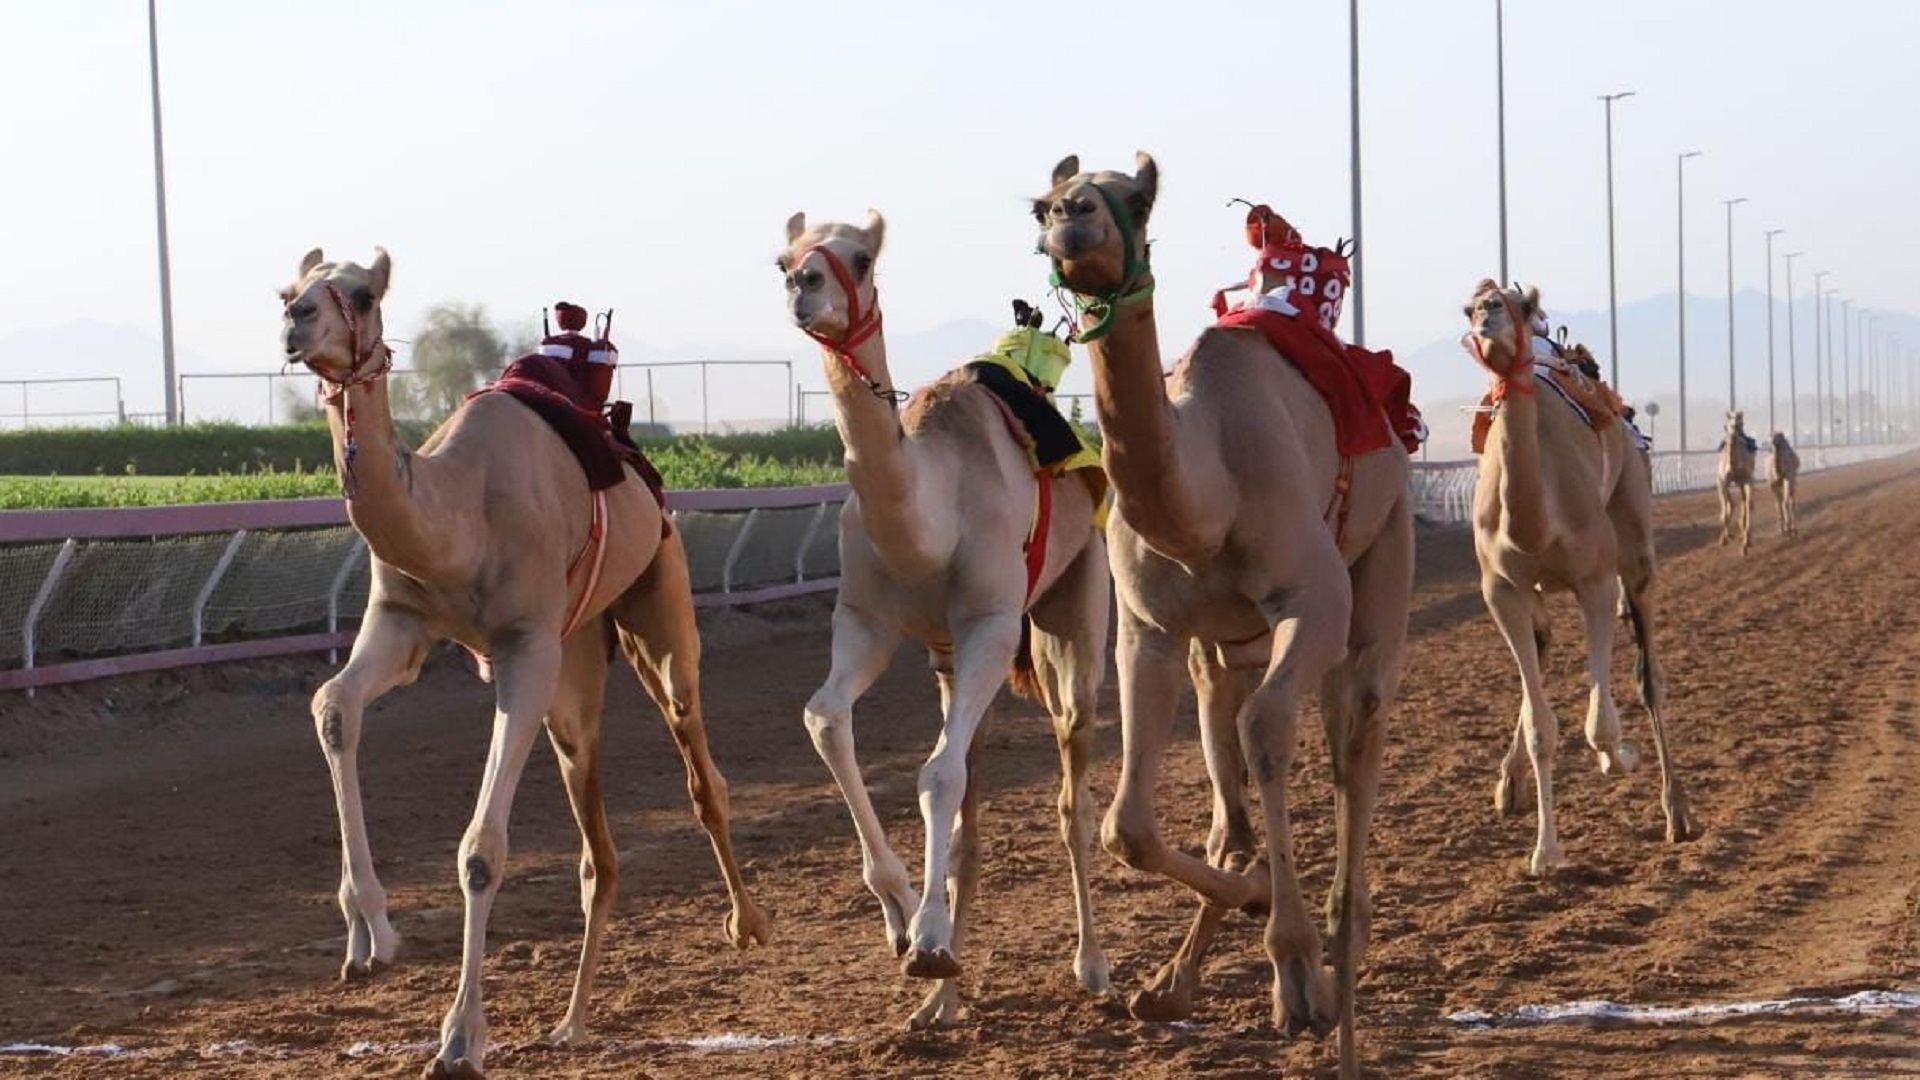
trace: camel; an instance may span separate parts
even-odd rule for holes
[[[1667,840],[1678,843],[1692,835],[1685,794],[1668,746],[1663,717],[1665,681],[1653,649],[1655,564],[1651,515],[1651,474],[1626,427],[1617,420],[1594,429],[1558,391],[1539,395],[1535,361],[1525,330],[1540,307],[1538,289],[1504,289],[1485,279],[1465,310],[1471,326],[1464,343],[1494,378],[1492,423],[1479,464],[1472,521],[1483,597],[1520,670],[1523,697],[1511,745],[1500,767],[1494,803],[1502,815],[1517,811],[1517,774],[1523,754],[1530,758],[1538,794],[1538,829],[1528,867],[1539,876],[1567,862],[1555,827],[1552,772],[1558,736],[1557,722],[1543,684],[1540,655],[1548,634],[1543,592],[1561,589],[1573,591],[1584,619],[1591,689],[1585,731],[1603,774],[1618,776],[1635,770],[1641,757],[1637,745],[1623,738],[1610,684],[1614,616],[1623,607],[1638,650],[1635,667],[1639,695],[1650,719],[1659,764]]]
[[[739,949],[769,940],[771,920],[749,897],[730,840],[727,785],[708,754],[698,679],[699,650],[685,552],[677,530],[663,535],[662,507],[631,471],[607,491],[600,573],[575,592],[568,566],[589,545],[591,499],[585,474],[561,440],[535,413],[503,392],[475,395],[414,452],[395,435],[385,378],[392,356],[382,339],[381,303],[390,282],[390,258],[380,249],[369,266],[327,261],[317,248],[301,260],[297,281],[285,291],[284,353],[327,383],[327,413],[350,520],[371,549],[372,589],[349,661],[312,696],[311,711],[332,777],[344,850],[338,900],[348,928],[343,980],[369,975],[393,963],[401,941],[390,924],[364,821],[357,760],[365,707],[384,692],[415,681],[432,643],[450,637],[490,662],[497,693],[493,733],[474,816],[458,848],[457,871],[466,901],[461,975],[428,1076],[480,1077],[489,1036],[482,1004],[482,967],[489,914],[504,876],[511,803],[543,718],[584,843],[579,869],[586,931],[567,1013],[550,1038],[567,1047],[586,1042],[588,1002],[619,877],[602,799],[597,755],[605,687],[614,637],[664,716],[685,763],[688,789],[724,876],[731,904],[725,933]]]
[[[1780,534],[1784,536],[1797,535],[1797,519],[1795,499],[1800,462],[1799,456],[1782,432],[1776,431],[1771,434],[1771,451],[1768,468],[1768,482],[1775,501]]]
[[[1379,786],[1388,715],[1401,678],[1413,568],[1408,455],[1400,444],[1343,461],[1330,408],[1290,361],[1257,332],[1209,327],[1167,375],[1163,374],[1145,232],[1157,191],[1158,165],[1142,151],[1133,172],[1081,172],[1077,156],[1060,161],[1034,211],[1059,282],[1076,296],[1093,366],[1104,461],[1117,496],[1108,534],[1119,606],[1118,648],[1124,747],[1119,787],[1103,823],[1102,844],[1126,866],[1178,880],[1201,895],[1202,907],[1178,952],[1129,1003],[1137,1018],[1172,1019],[1191,1014],[1201,958],[1222,918],[1233,909],[1266,910],[1265,944],[1273,970],[1273,1016],[1283,1033],[1322,1036],[1337,1025],[1342,1078],[1359,1075],[1354,1037],[1355,979],[1370,933],[1371,906],[1364,860]],[[1338,830],[1337,860],[1325,913],[1335,977],[1323,969],[1322,939],[1310,917],[1297,879],[1288,790],[1303,697],[1317,689],[1331,754]],[[1160,833],[1153,788],[1170,741],[1183,659],[1197,693],[1204,753],[1215,793],[1204,861],[1167,844]],[[1261,859],[1245,802],[1249,770],[1260,790],[1268,853]],[[1328,520],[1330,499],[1342,507],[1337,529]]]
[[[871,211],[865,224],[809,224],[795,213],[786,225],[787,248],[778,260],[792,322],[820,344],[852,490],[839,518],[841,581],[834,613],[831,670],[803,712],[809,735],[844,796],[860,842],[865,883],[880,901],[887,939],[909,977],[939,980],[907,1023],[918,1030],[957,1019],[961,945],[980,873],[979,774],[974,753],[976,730],[1012,667],[1031,664],[1038,697],[1051,715],[1064,774],[1057,811],[1068,853],[1076,913],[1075,973],[1081,986],[1095,995],[1107,992],[1110,966],[1095,933],[1089,887],[1093,818],[1088,784],[1097,693],[1104,679],[1110,610],[1109,571],[1093,492],[1074,475],[1039,480],[993,394],[958,371],[919,391],[901,412],[887,363],[874,271],[884,236],[884,219]],[[852,706],[884,671],[903,637],[925,644],[938,685],[944,724],[918,779],[919,802],[926,825],[923,898],[919,898],[871,803],[855,754]],[[1041,566],[1021,554],[1035,523],[1037,484],[1047,484],[1052,509]]]
[[[1751,507],[1751,488],[1754,472],[1754,445],[1744,429],[1744,414],[1736,410],[1728,413],[1724,440],[1719,448],[1717,467],[1717,488],[1720,502],[1722,531],[1718,543],[1723,546],[1728,543],[1734,529],[1738,529],[1741,553],[1745,555],[1750,545]]]

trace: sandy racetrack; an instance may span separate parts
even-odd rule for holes
[[[1584,742],[1579,626],[1570,601],[1557,599],[1549,682],[1562,717],[1557,804],[1571,867],[1543,881],[1524,875],[1533,817],[1495,818],[1490,794],[1518,702],[1517,676],[1480,600],[1465,530],[1422,530],[1409,673],[1393,725],[1373,862],[1376,918],[1359,1019],[1369,1076],[1426,1078],[1920,1076],[1920,1014],[1764,1017],[1665,1027],[1581,1024],[1473,1029],[1446,1016],[1592,998],[1673,1006],[1920,984],[1920,461],[1910,458],[1804,478],[1800,538],[1778,540],[1763,490],[1751,556],[1716,548],[1711,494],[1661,500],[1662,647],[1675,743],[1704,837],[1665,845],[1652,766],[1621,781],[1599,776]],[[487,986],[493,1077],[928,1076],[1332,1076],[1332,1044],[1282,1042],[1268,1024],[1267,967],[1254,924],[1235,916],[1214,953],[1194,1024],[1148,1026],[1080,993],[1071,978],[1071,895],[1054,813],[1059,768],[1049,727],[1034,707],[1002,697],[984,733],[986,874],[965,961],[969,1016],[936,1035],[900,1030],[924,988],[901,977],[865,887],[849,820],[800,723],[800,707],[826,670],[824,603],[723,617],[711,635],[704,674],[714,753],[732,785],[736,836],[758,898],[779,920],[773,947],[739,955],[721,940],[724,892],[686,802],[677,756],[629,673],[616,672],[607,722],[608,798],[624,881],[595,1004],[596,1047],[562,1054],[538,1041],[563,1013],[578,944],[577,841],[548,748],[537,749],[515,811],[512,864],[493,918]],[[115,1058],[0,1057],[0,1074],[59,1076],[415,1076],[428,1057],[457,972],[460,900],[452,858],[480,779],[492,695],[450,656],[374,709],[363,754],[370,831],[404,945],[401,965],[371,983],[336,983],[341,947],[334,809],[304,700],[328,669],[309,661],[227,667],[0,698],[0,1043],[117,1044],[135,1053]],[[935,733],[935,696],[921,656],[906,650],[857,712],[861,759],[901,854],[918,867],[914,777]],[[1099,856],[1095,911],[1123,993],[1171,953],[1193,908],[1186,894]],[[1324,749],[1311,719],[1294,789],[1302,868],[1316,901],[1326,888],[1331,836]],[[1160,798],[1167,835],[1198,846],[1208,806],[1189,702]],[[1094,793],[1103,811],[1117,771],[1118,710],[1109,676]],[[1647,739],[1619,647],[1622,716],[1630,737]],[[723,1034],[781,1038],[760,1048],[719,1048],[690,1041]]]

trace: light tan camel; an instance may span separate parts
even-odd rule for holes
[[[285,291],[284,352],[330,384],[328,416],[350,516],[373,553],[369,602],[349,661],[313,695],[312,713],[333,781],[344,850],[339,902],[349,931],[342,979],[368,974],[393,962],[399,945],[374,866],[363,814],[357,759],[365,707],[384,692],[415,680],[433,642],[450,637],[490,660],[497,691],[493,734],[474,816],[459,846],[457,869],[466,902],[461,978],[427,1076],[480,1076],[488,1037],[482,1002],[482,966],[489,913],[505,872],[511,803],[543,717],[584,842],[579,874],[586,932],[567,1014],[550,1037],[563,1046],[585,1042],[588,1001],[619,876],[602,800],[597,758],[612,634],[664,715],[684,760],[690,794],[725,878],[732,907],[725,930],[737,948],[768,939],[771,921],[748,897],[730,842],[727,786],[707,753],[698,682],[699,650],[684,549],[677,531],[662,539],[662,509],[635,475],[607,490],[606,547],[599,583],[579,609],[578,630],[563,640],[562,628],[576,608],[568,567],[588,541],[591,501],[585,473],[553,430],[531,410],[502,392],[472,397],[415,452],[398,441],[390,415],[380,304],[389,283],[390,258],[381,250],[369,267],[326,261],[317,248],[301,261],[297,282]]]
[[[1783,432],[1775,431],[1771,437],[1771,449],[1768,468],[1768,482],[1775,501],[1780,534],[1786,536],[1797,535],[1797,516],[1795,502],[1798,474],[1800,470],[1800,458]]]
[[[1517,775],[1523,755],[1530,757],[1538,793],[1538,832],[1529,867],[1538,875],[1566,862],[1555,828],[1552,771],[1558,736],[1557,722],[1543,684],[1540,651],[1546,636],[1543,590],[1567,589],[1575,593],[1585,625],[1591,690],[1585,732],[1604,774],[1620,775],[1636,769],[1641,754],[1634,742],[1623,740],[1610,682],[1615,607],[1622,597],[1638,650],[1635,668],[1640,698],[1649,715],[1659,763],[1667,839],[1676,842],[1691,836],[1686,797],[1670,755],[1663,720],[1664,678],[1653,651],[1655,558],[1653,550],[1650,471],[1623,424],[1616,421],[1595,430],[1556,392],[1541,393],[1525,330],[1539,308],[1538,290],[1501,289],[1491,280],[1481,282],[1466,310],[1471,326],[1466,342],[1495,379],[1492,424],[1479,464],[1472,520],[1483,596],[1520,669],[1523,697],[1513,739],[1500,770],[1494,805],[1503,815],[1517,812]]]
[[[1722,531],[1718,543],[1723,546],[1728,543],[1734,530],[1738,530],[1741,552],[1746,553],[1750,547],[1752,486],[1754,472],[1755,456],[1747,441],[1743,413],[1737,410],[1728,413],[1724,440],[1720,448],[1717,464],[1717,488],[1720,502]]]
[[[1201,894],[1204,904],[1180,950],[1131,1002],[1136,1017],[1161,1019],[1190,1014],[1202,956],[1223,915],[1235,908],[1269,908],[1264,941],[1273,967],[1273,1016],[1284,1033],[1323,1035],[1338,1024],[1342,1077],[1357,1077],[1354,1017],[1355,977],[1369,937],[1371,909],[1364,861],[1380,778],[1388,714],[1400,684],[1413,566],[1407,454],[1399,444],[1351,460],[1348,515],[1340,542],[1326,515],[1343,473],[1331,411],[1303,375],[1257,331],[1205,330],[1168,377],[1163,372],[1144,233],[1157,191],[1157,165],[1141,152],[1135,173],[1082,173],[1076,156],[1060,161],[1034,210],[1061,281],[1079,297],[1093,365],[1104,460],[1117,495],[1109,535],[1120,610],[1118,649],[1124,741],[1122,773],[1101,833],[1105,847],[1130,867],[1173,878]],[[1288,788],[1303,697],[1318,690],[1332,759],[1339,843],[1326,913],[1335,980],[1323,968],[1322,939],[1311,919],[1297,880]],[[1166,844],[1159,830],[1153,790],[1171,737],[1183,659],[1198,694],[1203,746],[1214,788],[1213,820],[1204,861]],[[1269,864],[1262,867],[1244,793],[1249,767],[1260,789]]]
[[[872,212],[864,226],[834,223],[809,227],[802,213],[787,222],[787,249],[780,259],[792,321],[821,344],[852,492],[840,516],[841,583],[834,613],[831,673],[804,710],[807,729],[845,797],[861,845],[865,883],[881,902],[887,939],[909,976],[940,980],[908,1022],[916,1028],[948,1023],[957,1017],[959,960],[968,910],[980,876],[979,777],[974,751],[976,731],[1021,649],[1023,612],[1031,618],[1031,656],[1040,699],[1052,715],[1064,775],[1057,809],[1072,873],[1078,940],[1073,967],[1082,986],[1095,994],[1107,991],[1110,967],[1095,933],[1089,891],[1093,812],[1088,783],[1097,692],[1104,679],[1111,600],[1106,553],[1090,488],[1076,475],[1049,479],[1053,507],[1043,566],[1031,587],[1023,549],[1034,524],[1036,475],[990,391],[956,373],[918,392],[901,415],[887,362],[873,272],[885,232],[882,217]],[[926,644],[940,692],[944,726],[919,778],[919,801],[926,826],[923,899],[919,898],[869,799],[855,754],[852,706],[883,672],[904,637]]]

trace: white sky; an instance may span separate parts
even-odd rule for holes
[[[1164,180],[1153,227],[1163,333],[1183,343],[1204,323],[1206,297],[1248,262],[1230,196],[1271,202],[1320,243],[1349,232],[1345,4],[1101,3],[687,0],[335,0],[323,5],[237,0],[160,0],[162,73],[178,346],[222,370],[277,370],[278,289],[310,246],[364,262],[377,242],[396,259],[388,333],[406,337],[426,305],[445,298],[482,302],[501,320],[523,319],[560,296],[621,312],[621,337],[667,347],[737,346],[806,361],[804,381],[818,385],[812,350],[786,322],[773,258],[789,213],[848,218],[878,206],[891,222],[881,280],[890,329],[902,332],[966,317],[1001,322],[1009,296],[1037,296],[1046,276],[1025,204],[1067,151],[1091,167],[1129,167],[1136,146],[1157,155]],[[1508,0],[1507,77],[1513,274],[1542,285],[1557,309],[1606,305],[1602,91],[1637,90],[1615,109],[1620,301],[1674,288],[1674,153],[1705,150],[1688,168],[1689,287],[1724,294],[1725,197],[1738,194],[1736,285],[1762,285],[1761,229],[1785,226],[1778,250],[1806,249],[1796,273],[1832,269],[1830,281],[1866,307],[1903,307],[1920,279],[1913,177],[1920,160],[1919,2],[1908,0]],[[0,336],[86,317],[158,331],[144,3],[139,0],[0,1]],[[1497,272],[1492,0],[1361,0],[1368,342],[1405,351],[1460,331],[1459,307],[1477,278]]]

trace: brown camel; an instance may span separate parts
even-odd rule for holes
[[[327,261],[317,248],[301,261],[297,282],[285,291],[284,352],[329,384],[327,411],[350,519],[372,550],[372,592],[349,661],[312,698],[312,716],[332,774],[344,852],[339,902],[348,926],[343,979],[369,974],[394,962],[399,945],[374,866],[362,809],[357,759],[365,706],[387,691],[415,680],[433,642],[450,637],[491,662],[497,692],[493,734],[474,817],[459,846],[457,869],[465,900],[462,971],[428,1076],[480,1077],[488,1035],[482,1003],[482,966],[488,917],[505,872],[511,803],[543,717],[583,839],[580,877],[586,931],[568,1011],[550,1038],[562,1046],[584,1043],[588,1000],[619,876],[602,800],[598,762],[600,725],[613,635],[666,719],[686,766],[689,791],[725,878],[732,906],[725,931],[737,948],[769,939],[771,921],[748,897],[730,842],[727,786],[707,753],[698,682],[699,650],[685,554],[677,530],[663,538],[662,508],[633,473],[606,492],[604,561],[596,586],[590,576],[577,597],[568,567],[588,544],[591,497],[583,470],[554,431],[528,408],[504,393],[485,393],[468,400],[415,453],[395,437],[384,376],[390,365],[379,306],[389,284],[390,258],[381,250],[369,267]]]
[[[1691,834],[1684,790],[1671,760],[1662,714],[1666,685],[1653,651],[1655,562],[1653,548],[1650,471],[1623,424],[1616,420],[1594,429],[1559,392],[1537,393],[1536,362],[1527,345],[1526,329],[1539,308],[1538,290],[1501,289],[1491,280],[1481,282],[1466,310],[1471,326],[1466,343],[1494,377],[1492,424],[1479,463],[1473,523],[1483,596],[1520,669],[1523,697],[1512,743],[1501,767],[1494,803],[1502,814],[1516,811],[1517,774],[1523,753],[1530,757],[1538,791],[1538,833],[1529,868],[1538,875],[1566,862],[1554,822],[1552,768],[1558,738],[1557,723],[1542,680],[1540,650],[1546,636],[1543,590],[1570,589],[1578,600],[1586,629],[1591,690],[1585,732],[1604,774],[1619,775],[1636,769],[1641,754],[1634,743],[1623,740],[1611,688],[1611,661],[1616,605],[1621,599],[1639,651],[1635,666],[1639,693],[1650,719],[1659,763],[1668,841],[1678,842]]]
[[[1751,517],[1751,487],[1754,475],[1755,456],[1744,428],[1744,414],[1736,410],[1728,413],[1724,440],[1720,446],[1717,464],[1717,488],[1720,502],[1722,531],[1718,543],[1723,546],[1728,543],[1734,530],[1738,529],[1741,552],[1746,553],[1750,547]]]
[[[1162,369],[1145,232],[1157,190],[1157,165],[1141,152],[1135,173],[1081,173],[1076,156],[1061,160],[1034,209],[1061,282],[1078,296],[1093,365],[1104,460],[1117,497],[1109,534],[1120,612],[1118,640],[1124,751],[1119,787],[1103,826],[1103,844],[1129,867],[1171,877],[1201,894],[1204,904],[1185,943],[1132,1002],[1137,1017],[1172,1018],[1190,1014],[1202,955],[1225,912],[1268,907],[1265,941],[1274,973],[1272,1013],[1283,1032],[1322,1035],[1338,1024],[1342,1077],[1359,1074],[1353,1034],[1355,979],[1369,936],[1371,911],[1364,861],[1380,777],[1387,716],[1400,684],[1413,568],[1408,455],[1399,444],[1342,462],[1331,411],[1303,375],[1258,332],[1215,328],[1204,331],[1168,377]],[[1318,689],[1332,760],[1339,841],[1326,915],[1336,980],[1323,967],[1322,939],[1311,919],[1297,878],[1288,789],[1302,698]],[[1167,845],[1159,830],[1153,790],[1172,731],[1182,661],[1198,693],[1204,752],[1216,792],[1205,861]],[[1260,790],[1268,846],[1262,867],[1244,793],[1249,767]],[[1346,520],[1338,530],[1327,522],[1329,502],[1346,499]]]
[[[1795,499],[1800,460],[1784,433],[1776,431],[1771,435],[1771,449],[1768,468],[1768,482],[1775,501],[1780,533],[1785,536],[1797,535],[1797,519]]]
[[[881,902],[887,939],[909,976],[940,980],[908,1021],[915,1028],[950,1023],[958,1014],[959,957],[970,903],[980,877],[979,776],[974,751],[976,729],[1023,648],[1023,615],[1030,617],[1031,657],[1039,697],[1052,716],[1063,770],[1058,819],[1069,857],[1077,917],[1076,975],[1084,988],[1099,995],[1108,989],[1109,965],[1095,933],[1088,887],[1094,815],[1088,785],[1097,692],[1104,679],[1110,610],[1109,572],[1092,489],[1076,475],[1039,478],[991,392],[958,371],[932,384],[899,410],[887,361],[873,272],[885,232],[882,217],[871,211],[865,226],[831,223],[809,227],[802,213],[787,222],[787,249],[779,260],[793,322],[821,344],[852,492],[840,516],[841,583],[834,613],[831,671],[804,711],[808,731],[845,797],[861,844],[865,883]],[[944,726],[918,780],[925,827],[924,899],[917,898],[908,872],[888,842],[855,758],[851,710],[908,636],[926,645],[940,691]],[[1022,554],[1035,523],[1037,484],[1048,484],[1052,510],[1042,566]]]

